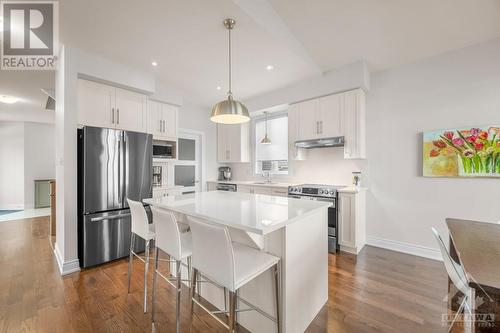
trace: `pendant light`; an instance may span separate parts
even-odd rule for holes
[[[231,67],[232,65],[231,60],[231,31],[234,27],[236,22],[232,19],[226,19],[222,22],[228,31],[229,39],[229,87],[227,100],[222,101],[216,104],[213,108],[211,114],[210,120],[216,123],[227,124],[239,124],[244,123],[249,121],[250,119],[249,113],[246,107],[240,102],[233,99],[231,88],[231,82],[232,76]]]
[[[265,133],[265,137],[261,140],[261,144],[265,144],[267,145],[271,144],[271,140],[268,137],[268,114],[269,112],[265,111],[267,112],[264,112],[266,117],[265,124],[265,128],[266,132]]]

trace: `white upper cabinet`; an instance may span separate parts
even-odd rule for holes
[[[78,123],[82,125],[109,128],[113,128],[141,132],[146,132],[146,97],[145,95],[114,87],[81,79],[78,79],[78,94],[77,111]]]
[[[345,123],[344,128],[345,143],[344,150],[344,158],[349,159],[362,159],[366,158],[366,112],[365,107],[366,101],[365,92],[361,89],[357,89],[355,90],[344,93],[344,108],[343,106]]]
[[[306,101],[296,104],[298,108],[298,121],[300,125],[299,127],[297,140],[301,140],[314,139],[318,137],[318,129],[316,115],[317,117],[318,102],[317,98],[312,100]]]
[[[147,100],[145,95],[141,94],[118,88],[116,88],[116,100],[115,104],[116,110],[116,128],[130,131],[143,132],[147,132],[146,115]]]
[[[288,156],[289,160],[304,160],[306,155],[306,150],[295,147],[295,141],[299,139],[300,119],[299,120],[300,104],[291,104],[288,110]]]
[[[299,131],[298,140],[318,139],[332,137],[343,136],[343,123],[342,100],[341,94],[335,94],[294,104],[293,106],[298,108],[300,126]]]
[[[250,152],[251,148],[250,141],[250,124],[248,122],[240,125],[232,124],[234,125],[217,124],[217,160],[222,163],[227,162],[250,162]]]
[[[178,116],[178,108],[175,106],[167,104],[162,104],[162,113],[164,121],[164,125],[165,135],[168,138],[176,139],[177,138]]]
[[[361,159],[366,158],[366,145],[365,94],[362,88],[350,91],[326,96],[290,105],[289,112],[289,144],[302,140],[319,139],[344,136],[345,141],[344,152],[344,158],[349,159]],[[290,146],[290,156],[296,156],[298,151]]]
[[[343,94],[336,94],[319,98],[318,102],[317,113],[316,115],[318,138],[334,137],[344,136],[344,117],[342,108]]]
[[[178,114],[178,107],[169,104],[148,100],[148,133],[153,134],[154,139],[163,140],[168,140],[173,141],[177,140]]]
[[[85,80],[79,79],[78,84],[77,115],[79,124],[98,127],[115,128],[115,112],[114,108],[115,98],[115,88],[106,85],[100,84]]]

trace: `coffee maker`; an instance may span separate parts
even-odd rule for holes
[[[219,167],[219,175],[218,180],[223,181],[227,181],[231,180],[232,173],[231,172],[231,168],[226,166],[224,167]]]

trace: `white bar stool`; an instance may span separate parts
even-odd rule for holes
[[[139,260],[145,263],[144,278],[144,313],[147,313],[147,276],[149,268],[150,252],[150,242],[155,239],[155,228],[154,224],[149,224],[147,215],[144,207],[141,202],[134,201],[127,198],[127,200],[131,213],[131,239],[129,259],[128,270],[128,293],[130,293],[130,288],[132,271],[133,259],[134,254]],[[134,245],[136,235],[146,241],[145,252],[145,259],[142,258],[134,252]]]
[[[231,241],[227,227],[220,226],[196,220],[188,216],[188,218],[192,234],[192,260],[193,272],[191,278],[191,303],[190,308],[192,321],[194,302],[198,305],[233,333],[236,325],[236,313],[243,311],[254,310],[276,323],[278,333],[281,333],[280,312],[281,303],[280,292],[280,258],[247,246]],[[274,277],[276,310],[276,316],[274,317],[239,296],[238,290],[268,269],[272,269]],[[196,285],[198,275],[229,291],[229,311],[211,311],[195,299]],[[214,314],[229,313],[229,325],[224,322]],[[247,309],[235,309],[238,300],[247,306]]]
[[[153,215],[153,220],[156,226],[156,238],[155,242],[156,248],[155,253],[154,264],[152,300],[152,318],[153,326],[155,323],[155,313],[156,283],[157,275],[159,275],[172,286],[176,288],[176,332],[180,332],[180,319],[181,287],[182,280],[181,271],[182,260],[186,259],[188,264],[188,280],[184,280],[190,282],[189,278],[191,271],[191,232],[181,233],[176,216],[171,212],[153,207],[151,207]],[[176,269],[176,285],[173,284],[171,280],[158,271],[159,251],[160,249],[175,260],[167,260],[171,262],[175,261]]]

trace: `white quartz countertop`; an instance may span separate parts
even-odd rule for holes
[[[356,193],[363,192],[368,190],[369,189],[364,187],[350,186],[345,186],[347,187],[339,188],[338,191],[340,193]]]
[[[153,189],[170,190],[178,190],[184,188],[184,186],[178,185],[165,185],[161,184],[163,185],[153,185],[152,187]]]
[[[283,188],[287,188],[291,186],[299,185],[301,183],[296,183],[276,182],[266,183],[264,180],[260,181],[254,180],[256,181],[248,181],[228,180],[209,180],[208,183],[219,183],[234,184],[244,186],[250,186],[254,187],[255,186],[268,187]]]
[[[304,218],[320,209],[324,209],[332,205],[326,202],[296,199],[292,198],[246,193],[219,191],[211,191],[209,192],[200,192],[184,195],[145,199],[144,203],[194,217],[207,220],[214,223],[245,231],[263,235],[267,234]]]

